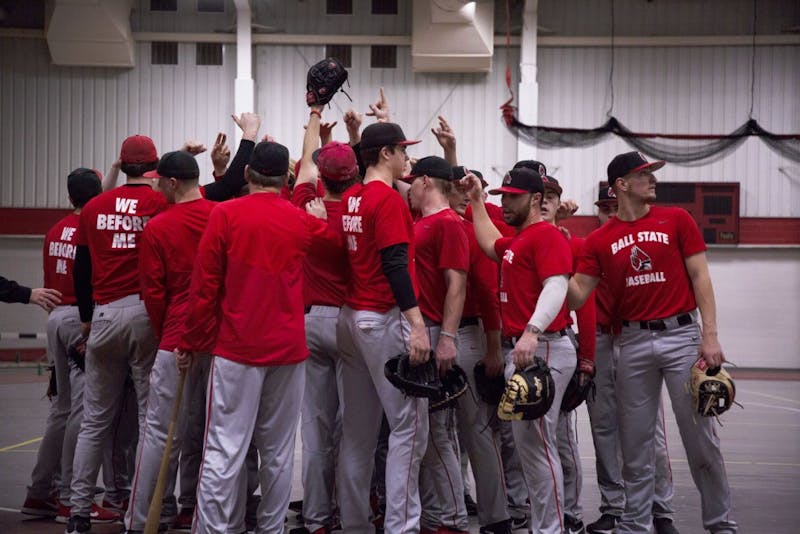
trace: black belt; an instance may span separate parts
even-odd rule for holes
[[[469,326],[475,326],[479,324],[479,320],[480,318],[476,316],[471,316],[473,317],[462,317],[459,326],[459,328],[463,328]]]
[[[664,331],[668,329],[691,324],[695,321],[693,317],[690,313],[684,313],[670,318],[646,321],[633,321],[623,320],[622,322],[623,326],[634,326],[638,324],[640,329],[644,330],[659,331]]]
[[[304,311],[305,314],[309,313],[312,307],[312,305],[307,305],[309,306],[305,306]]]
[[[544,337],[548,336],[563,337],[568,335],[568,328],[565,328],[558,331],[547,331],[539,335]],[[520,338],[522,336],[513,336],[509,337],[502,337],[502,344],[504,347],[508,347],[512,348]]]
[[[612,327],[608,325],[597,324],[597,333],[600,334],[609,335],[607,334],[612,334]]]

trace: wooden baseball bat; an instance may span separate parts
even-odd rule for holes
[[[144,530],[144,534],[158,534],[163,499],[168,471],[174,432],[182,398],[182,393],[187,372],[184,371],[180,373],[177,391],[175,397],[164,450],[160,466],[157,480],[152,497],[149,508]]]

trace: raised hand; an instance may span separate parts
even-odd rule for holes
[[[230,150],[226,143],[226,134],[220,132],[217,135],[214,145],[210,154],[211,160],[214,167],[214,171],[215,175],[219,176],[225,173],[231,154]]]
[[[243,133],[243,139],[246,139],[255,142],[261,123],[261,119],[257,114],[250,112],[242,112],[239,117],[232,115],[233,120],[242,131]]]
[[[374,116],[378,122],[391,122],[387,97],[386,99],[384,88],[380,87],[380,99],[374,104],[369,104],[370,112],[365,113],[368,116]]]

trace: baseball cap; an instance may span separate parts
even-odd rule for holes
[[[416,144],[421,140],[407,140],[400,126],[394,123],[384,122],[380,122],[369,125],[362,131],[360,145],[360,150],[378,148],[385,146],[400,145],[406,146]]]
[[[434,156],[428,156],[418,160],[412,167],[410,174],[400,178],[406,182],[411,182],[416,178],[422,176],[426,176],[452,181],[455,179],[453,174],[451,165],[447,161],[440,157]]]
[[[553,177],[549,176],[542,175],[542,180],[545,192],[546,191],[552,192],[560,196],[563,192],[563,190],[559,183],[559,181]]]
[[[122,144],[120,155],[120,159],[123,164],[140,164],[157,162],[159,158],[157,154],[156,148],[151,138],[143,135],[133,135],[125,139]]]
[[[287,148],[279,143],[265,141],[257,144],[254,148],[249,161],[250,168],[259,173],[265,176],[281,176],[288,172],[289,164],[289,152]]]
[[[616,155],[608,166],[607,171],[609,184],[613,186],[616,180],[632,173],[644,170],[655,171],[663,167],[666,162],[662,160],[648,162],[644,155],[636,151]]]
[[[339,142],[331,141],[321,148],[318,155],[317,164],[320,173],[324,178],[335,181],[346,181],[355,177],[358,173],[358,166],[355,154],[351,147],[347,144]]]
[[[466,173],[471,173],[475,175],[480,181],[484,190],[489,184],[483,177],[482,173],[480,171],[472,169],[468,169],[463,166],[452,166],[453,180],[456,181],[466,176]]]
[[[525,167],[510,170],[504,177],[501,187],[489,191],[489,193],[494,195],[506,193],[515,194],[539,193],[544,194],[544,187],[541,175],[534,171]]]
[[[523,168],[527,168],[534,171],[534,172],[538,172],[541,176],[545,176],[547,173],[546,166],[542,163],[538,161],[534,160],[521,160],[514,164],[514,169]]]
[[[199,178],[199,168],[194,156],[187,152],[183,151],[173,151],[165,154],[161,157],[156,170],[145,173],[143,177],[152,178],[174,178],[182,180],[193,180]]]
[[[597,206],[616,203],[618,202],[617,198],[612,188],[608,184],[607,182],[601,182],[598,195],[598,200],[594,204]]]

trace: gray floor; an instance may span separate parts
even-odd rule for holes
[[[745,409],[736,408],[724,417],[720,431],[730,482],[733,489],[735,517],[745,534],[793,534],[800,531],[800,381],[737,380],[737,398]],[[46,384],[32,370],[0,370],[0,504],[0,533],[63,533],[63,526],[48,521],[28,520],[18,512],[23,500],[47,413],[47,401],[43,399]],[[693,485],[674,421],[667,410],[667,423],[675,491],[676,525],[682,534],[701,534],[702,530],[699,507],[699,495]],[[584,473],[582,502],[585,518],[591,521],[596,519],[599,496],[595,482],[594,455],[585,408],[579,408],[578,424],[579,444]],[[298,446],[292,499],[300,498],[299,470],[300,450]],[[119,526],[94,527],[94,532],[103,533],[118,532]],[[477,525],[473,520],[470,531],[477,532]]]

